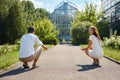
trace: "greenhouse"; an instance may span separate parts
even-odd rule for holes
[[[76,5],[71,2],[63,2],[58,5],[57,6],[54,10],[52,14],[51,15],[51,19],[53,23],[60,32],[59,36],[57,37],[60,39],[71,40],[70,33],[71,22],[72,22],[75,16],[75,12],[78,10]]]

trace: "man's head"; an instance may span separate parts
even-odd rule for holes
[[[34,28],[32,27],[28,27],[28,33],[34,33]]]

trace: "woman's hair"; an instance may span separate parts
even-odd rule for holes
[[[96,27],[92,26],[90,27],[93,31],[93,35],[95,35],[100,41],[101,39],[99,35],[98,29]]]

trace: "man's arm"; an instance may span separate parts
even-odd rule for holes
[[[48,49],[43,43],[42,48],[44,48],[45,50],[49,50]]]
[[[48,48],[41,42],[37,36],[36,37],[36,41],[38,45],[42,46],[42,48],[45,48],[43,49],[48,50]]]

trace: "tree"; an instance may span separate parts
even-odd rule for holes
[[[24,1],[16,0],[0,0],[0,44],[11,43],[9,44],[14,44],[16,40],[21,38],[22,35],[26,33],[26,30],[28,26],[33,26],[36,22],[37,20],[37,25],[42,26],[43,26],[43,25],[39,23],[39,21],[39,19],[41,23],[42,21],[40,19],[43,19],[44,22],[44,18],[49,18],[49,12],[44,9],[41,8],[35,9],[33,3],[30,1],[22,0]],[[52,23],[49,23],[51,22],[47,19],[46,25],[48,21],[48,28],[50,25],[50,27],[52,26],[53,27]],[[56,40],[57,42],[57,38],[56,37],[52,35],[51,37],[54,37]],[[47,40],[47,38],[51,39],[49,37],[45,37]],[[40,29],[38,28],[37,28],[38,30]],[[44,25],[45,27],[45,22]],[[44,28],[43,31],[44,33]],[[54,29],[53,32],[54,34]],[[46,33],[45,36],[47,35]],[[56,35],[55,33],[54,35]]]
[[[8,37],[6,32],[7,26],[7,15],[9,14],[8,11],[10,7],[11,7],[15,0],[0,0],[0,44],[3,44],[8,42]]]
[[[21,2],[23,7],[24,7],[24,12],[25,16],[24,14],[26,21],[27,25],[25,26],[32,26],[35,20],[40,19],[49,18],[50,14],[48,11],[42,8],[39,8],[35,9],[34,4],[30,1],[26,1],[24,0]]]
[[[74,22],[75,22],[78,21],[76,22],[82,21],[80,22],[84,21],[88,21],[94,24],[95,26],[97,24],[100,19],[101,15],[101,10],[99,11],[97,11],[97,6],[95,4],[89,3],[86,2],[86,4],[85,9],[80,12],[81,11],[77,11],[75,15],[76,15]]]
[[[92,26],[90,25],[96,26],[99,20],[100,20],[101,12],[99,11],[98,13],[96,4],[88,3],[86,2],[85,10],[80,11],[82,12],[78,11],[76,12],[75,17],[75,18],[72,23],[71,31],[71,35],[73,39],[72,42],[74,44],[79,44],[77,45],[82,44],[83,44],[87,43],[88,39],[88,27]]]
[[[35,15],[36,17],[34,18],[42,18],[40,19],[48,18],[49,20],[50,14],[51,13],[42,8],[38,8],[36,9],[35,10]]]
[[[26,22],[26,26],[32,26],[32,25],[34,21],[34,17],[35,13],[34,10],[35,12],[34,4],[30,1],[23,0],[21,3],[21,4],[23,7],[24,13],[24,17]]]
[[[9,10],[9,13],[7,17],[7,27],[6,31],[8,38],[9,41],[8,42],[12,44],[14,44],[17,39],[21,39],[19,38],[26,32],[25,21],[23,17],[24,17],[23,14],[22,8],[20,4],[19,5],[19,1],[15,1],[15,3],[13,3],[13,4]]]
[[[100,35],[102,39],[105,37],[110,37],[110,29],[108,21],[105,17],[102,17],[101,21],[98,22],[97,27]]]

